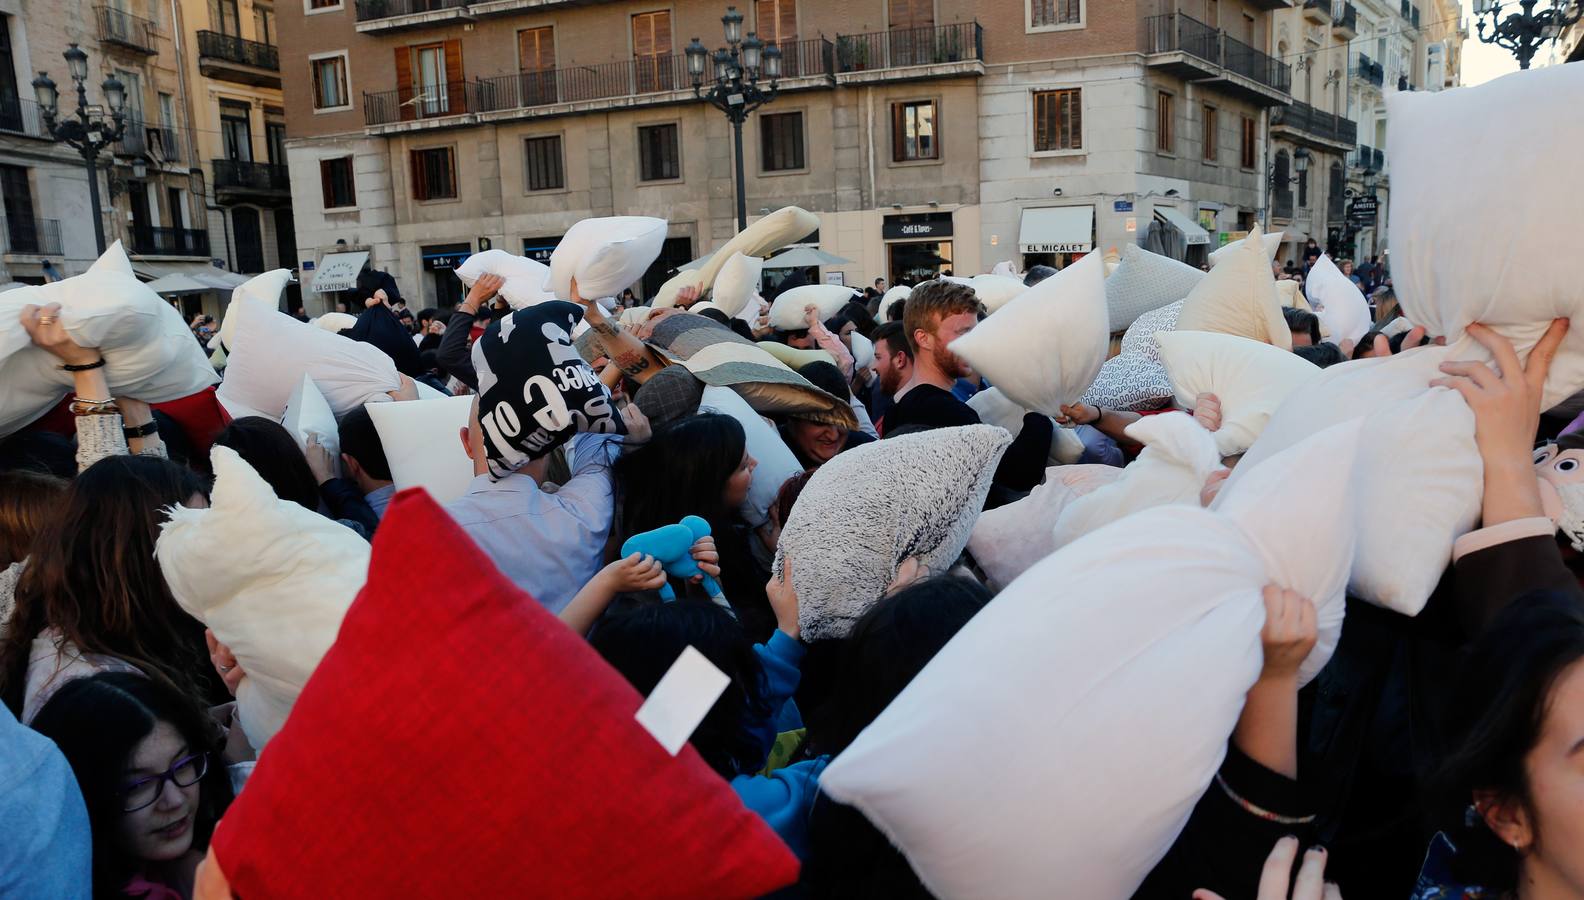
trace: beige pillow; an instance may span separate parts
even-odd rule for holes
[[[1180,331],[1203,331],[1236,335],[1291,350],[1291,335],[1281,310],[1269,259],[1259,240],[1262,235],[1257,225],[1238,249],[1226,255],[1186,297],[1176,327]]]

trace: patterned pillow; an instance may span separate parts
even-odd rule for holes
[[[1120,265],[1106,281],[1106,293],[1110,316],[1110,328],[1113,333],[1125,330],[1143,314],[1184,299],[1207,274],[1194,267],[1129,243],[1124,248]]]
[[[1103,365],[1097,378],[1082,398],[1083,403],[1104,409],[1123,411],[1143,411],[1164,408],[1175,395],[1163,364],[1137,355],[1122,354],[1109,360]]]
[[[1124,355],[1140,356],[1158,362],[1159,358],[1158,346],[1153,338],[1156,333],[1162,331],[1175,330],[1184,303],[1181,300],[1139,316],[1127,330],[1121,342],[1120,353]]]

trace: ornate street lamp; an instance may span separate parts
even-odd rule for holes
[[[721,19],[726,46],[711,52],[695,36],[685,48],[687,68],[696,97],[704,99],[725,113],[734,130],[737,217],[739,231],[746,227],[746,204],[742,127],[750,112],[776,98],[778,80],[781,74],[781,51],[775,44],[763,42],[753,31],[744,36],[742,31],[743,17],[734,7],[730,7]],[[706,69],[712,69],[713,83],[705,86]]]
[[[1514,4],[1509,0],[1475,0],[1474,7],[1478,36],[1481,41],[1506,48],[1515,55],[1521,69],[1529,69],[1532,57],[1542,44],[1556,39],[1564,28],[1578,21],[1584,14],[1584,4],[1577,4],[1572,0],[1517,0],[1518,11],[1503,15],[1504,9],[1511,10]],[[1536,12],[1534,7],[1546,2],[1546,8]]]
[[[97,157],[105,147],[120,140],[125,132],[124,112],[126,97],[125,86],[111,75],[100,85],[110,116],[107,123],[102,109],[89,105],[86,92],[86,81],[88,74],[88,56],[73,42],[63,54],[77,92],[77,105],[74,118],[57,121],[58,105],[58,91],[56,83],[42,70],[32,83],[45,127],[53,138],[76,148],[84,160],[87,171],[96,244],[100,254],[106,249],[97,177]]]

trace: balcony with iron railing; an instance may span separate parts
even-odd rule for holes
[[[40,108],[35,101],[12,96],[6,97],[0,96],[0,132],[47,140],[54,140],[53,136],[45,126]]]
[[[1173,13],[1148,17],[1144,20],[1143,49],[1149,65],[1183,77],[1202,81],[1213,88],[1268,106],[1290,103],[1291,67],[1209,25],[1182,14]]]
[[[465,0],[355,0],[356,30],[360,32],[387,32],[476,18]]]
[[[208,232],[201,229],[154,227],[134,224],[128,227],[132,252],[137,255],[206,257],[210,256]]]
[[[206,76],[242,84],[279,88],[281,84],[278,49],[274,45],[249,40],[218,32],[205,30],[198,32],[198,55],[200,70]]]
[[[1350,40],[1357,36],[1357,28],[1358,12],[1357,8],[1353,3],[1337,0],[1333,9],[1332,17],[1334,34]]]
[[[1416,5],[1411,8],[1411,14],[1410,18],[1411,24],[1414,29],[1419,29],[1421,24],[1420,15],[1420,10]]]
[[[1271,192],[1271,217],[1276,220],[1289,221],[1293,218],[1295,208],[1294,191],[1289,187],[1278,187]]]
[[[1359,145],[1349,161],[1351,168],[1369,170],[1381,175],[1385,172],[1386,161],[1385,154],[1383,150],[1365,145]]]
[[[1296,139],[1306,142],[1324,142],[1330,146],[1325,149],[1337,149],[1337,145],[1348,148],[1355,146],[1357,139],[1357,124],[1352,120],[1337,114],[1320,110],[1300,101],[1294,101],[1290,106],[1278,106],[1272,110],[1271,127],[1273,131],[1284,130],[1292,132]]]
[[[1303,11],[1305,19],[1317,25],[1327,25],[1332,23],[1333,0],[1304,0]]]
[[[287,165],[228,159],[215,159],[211,162],[213,174],[212,182],[217,202],[226,205],[234,202],[249,201],[290,200],[290,183]]]
[[[139,53],[151,55],[157,53],[156,39],[158,30],[154,22],[109,6],[93,6],[98,28],[98,38],[103,43],[118,46]]]
[[[63,254],[60,225],[57,220],[28,217],[0,217],[0,250],[9,255],[59,256]]]
[[[982,69],[983,51],[983,29],[976,21],[918,28],[905,28],[854,35],[838,35],[835,42],[836,73],[843,75],[858,72],[918,67],[956,67],[966,64]]]
[[[1356,64],[1350,71],[1350,75],[1359,82],[1379,88],[1383,86],[1385,82],[1383,65],[1370,59],[1367,55],[1360,53]]]

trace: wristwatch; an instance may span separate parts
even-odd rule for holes
[[[156,421],[152,420],[140,426],[135,426],[123,427],[123,433],[126,439],[130,440],[147,437],[158,433],[158,425]]]

